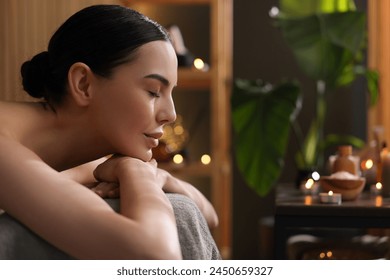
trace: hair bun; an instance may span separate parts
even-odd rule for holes
[[[24,62],[21,67],[22,82],[23,88],[27,93],[33,97],[38,98],[43,98],[46,94],[45,90],[46,86],[46,78],[48,74],[49,70],[49,54],[46,50],[36,55],[29,61]]]

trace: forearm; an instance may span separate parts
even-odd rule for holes
[[[139,232],[139,245],[146,250],[152,250],[158,254],[162,254],[160,258],[181,258],[181,253],[174,214],[172,207],[170,203],[162,189],[162,183],[157,180],[156,173],[156,166],[152,163],[146,163],[130,158],[112,160],[110,166],[101,165],[95,172],[98,179],[105,179],[104,181],[118,182],[120,190],[120,213],[125,217],[131,220]]]
[[[132,176],[127,174],[121,178],[120,185],[120,194],[121,207],[120,211],[122,215],[135,220],[144,221],[150,220],[152,218],[157,218],[156,215],[165,215],[170,218],[169,221],[174,221],[173,210],[169,202],[161,188],[158,187],[155,181],[144,177],[140,174],[137,179]]]
[[[108,158],[100,158],[100,159],[80,165],[78,166],[61,172],[62,174],[70,179],[83,185],[87,185],[97,181],[93,175],[93,172],[99,164],[103,163]]]

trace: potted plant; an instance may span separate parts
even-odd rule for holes
[[[363,76],[366,80],[370,97],[370,104],[375,104],[378,94],[378,76],[376,72],[368,69],[364,66],[364,52],[366,48],[366,13],[357,10],[353,0],[337,0],[331,1],[321,0],[281,0],[279,13],[274,13],[274,19],[276,24],[290,48],[301,70],[309,77],[316,81],[316,88],[312,91],[316,96],[316,112],[309,129],[304,135],[297,121],[296,117],[302,105],[302,95],[298,81],[283,81],[278,85],[271,85],[263,81],[258,80],[236,79],[232,97],[232,120],[235,133],[234,143],[237,165],[248,185],[256,191],[259,195],[264,196],[273,188],[281,173],[289,135],[290,128],[299,141],[299,147],[296,157],[297,169],[318,169],[324,165],[323,151],[327,146],[339,143],[347,143],[360,148],[364,143],[361,139],[348,135],[324,134],[324,126],[328,105],[325,96],[337,88],[349,85],[359,76]]]

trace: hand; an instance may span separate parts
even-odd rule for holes
[[[151,179],[157,182],[157,163],[154,159],[149,162],[145,162],[138,159],[125,156],[115,155],[110,158],[101,164],[97,166],[93,173],[96,180],[100,182],[104,182],[119,183],[122,177],[126,176],[127,177],[131,176],[135,179]]]
[[[120,192],[119,185],[116,183],[102,182],[97,182],[88,186],[90,189],[91,190],[101,197],[104,198],[119,198],[120,194]]]

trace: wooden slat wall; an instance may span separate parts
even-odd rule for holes
[[[216,208],[219,214],[220,221],[220,225],[215,234],[217,242],[223,257],[227,258],[231,258],[232,234],[232,196],[231,189],[232,175],[232,170],[230,154],[231,145],[230,141],[231,133],[230,128],[231,124],[230,115],[230,96],[232,80],[233,24],[233,5],[232,0],[215,0],[211,2],[211,36],[212,40],[211,45],[212,58],[211,65],[213,65],[212,72],[212,84],[211,109],[213,113],[211,128],[213,132],[212,137],[212,141],[213,161],[219,164],[213,165],[214,170],[212,179],[214,187],[212,191],[213,200]]]
[[[73,13],[87,6],[95,4],[120,4],[120,0],[17,0],[0,0],[0,100],[15,100],[20,101],[27,100],[31,100],[22,89],[20,74],[20,66],[25,60],[30,59],[33,55],[46,49],[49,40],[52,34],[59,26],[63,22]]]
[[[369,111],[368,124],[368,132],[369,138],[372,138],[373,128],[378,125],[383,126],[384,130],[383,140],[387,140],[387,144],[390,144],[390,1],[386,0],[368,0],[368,23],[369,45],[369,50],[368,54],[369,60],[369,67],[371,67],[378,70],[380,75],[380,85],[379,83],[380,96],[378,104]]]

